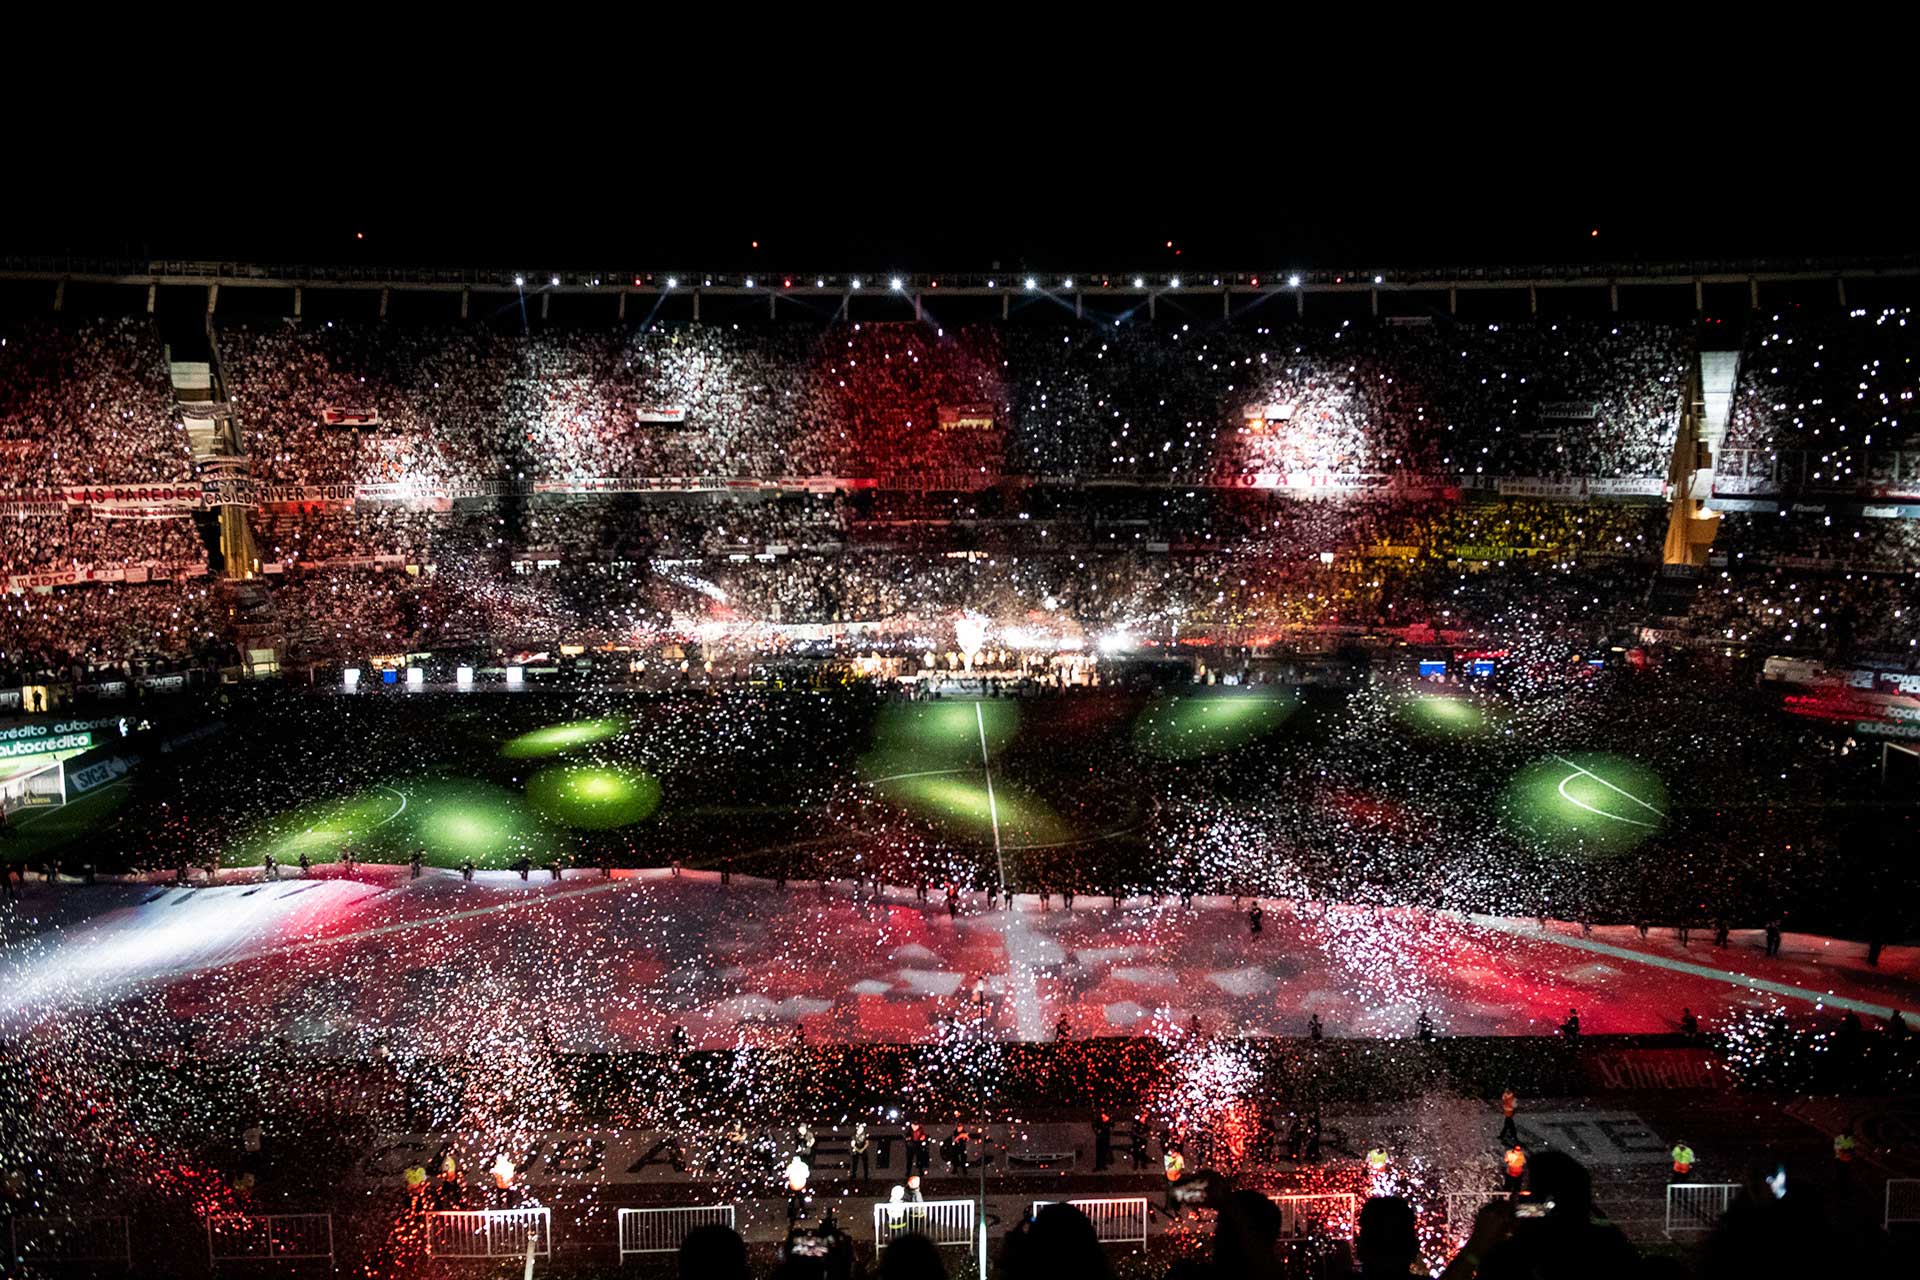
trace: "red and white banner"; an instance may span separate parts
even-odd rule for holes
[[[352,427],[378,425],[381,419],[377,408],[352,406],[323,406],[319,411],[321,421],[327,425]]]
[[[197,481],[90,486],[68,486],[59,491],[68,505],[90,507],[100,514],[143,515],[186,514],[202,507],[202,485]]]
[[[639,409],[636,413],[635,420],[641,423],[674,424],[685,424],[687,412],[685,406],[650,406]]]
[[[63,568],[52,568],[21,574],[7,575],[4,590],[11,592],[102,582],[145,582],[150,580],[204,576],[209,570],[205,562],[189,564],[170,564],[150,563],[134,565],[100,566],[71,566]]]

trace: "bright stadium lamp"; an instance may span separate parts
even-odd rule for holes
[[[408,667],[406,681],[409,692],[418,692],[424,688],[424,670],[417,667]]]
[[[346,668],[343,674],[343,686],[345,691],[350,692],[356,691],[363,671],[359,668]]]
[[[524,287],[524,277],[517,274],[514,278],[514,283],[517,288]]]
[[[1177,289],[1181,287],[1180,277],[1175,276],[1170,279],[1170,288]]]
[[[859,278],[855,277],[850,281],[852,290],[858,290],[861,286],[861,282]]]
[[[993,279],[989,279],[986,286],[990,289],[995,287],[995,282]]]
[[[1139,277],[1135,277],[1133,283],[1133,287],[1137,289],[1144,287],[1144,280]]]
[[[1300,278],[1297,274],[1288,276],[1287,281],[1289,287],[1296,288],[1300,286]]]
[[[817,278],[815,286],[817,288],[824,288],[824,279]]]
[[[669,289],[677,288],[678,282],[676,277],[669,277],[666,282],[666,287]]]
[[[1071,278],[1068,278],[1063,281],[1063,288],[1069,289],[1073,289],[1073,282]]]
[[[1383,277],[1377,274],[1373,279],[1373,284],[1378,285],[1383,283]]]
[[[754,286],[754,280],[751,276],[745,279],[745,287],[751,290]]]
[[[901,291],[903,287],[903,283],[900,277],[893,277],[890,281],[890,288],[894,291]]]
[[[1037,282],[1034,278],[1030,277],[1025,281],[1025,286],[1029,291],[1037,289]]]
[[[556,275],[550,277],[550,286],[557,287],[560,283],[560,278]]]
[[[474,670],[472,666],[463,665],[456,668],[456,687],[463,691],[471,690],[474,682]]]
[[[507,667],[505,672],[506,684],[509,689],[520,689],[524,683],[524,667],[516,665]]]

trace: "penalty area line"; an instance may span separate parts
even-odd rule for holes
[[[1665,820],[1668,815],[1663,811],[1585,768],[1555,753],[1551,758],[1588,777],[1603,786],[1614,791]],[[1591,810],[1597,814],[1603,811]],[[1583,809],[1591,806],[1581,805]],[[1611,817],[1616,815],[1604,814]],[[1630,821],[1626,819],[1619,819],[1623,821]]]

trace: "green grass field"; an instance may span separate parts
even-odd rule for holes
[[[1508,819],[1519,832],[1554,850],[1608,854],[1628,850],[1664,828],[1667,821],[1667,792],[1658,775],[1642,764],[1618,755],[1547,756],[1524,769],[1509,788],[1504,801]]]

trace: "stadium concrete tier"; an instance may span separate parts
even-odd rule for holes
[[[1850,1009],[1869,1017],[1920,1010],[1920,948],[1887,948],[1878,969],[1866,967],[1859,945],[1789,934],[1782,955],[1768,958],[1757,933],[1736,932],[1727,948],[1611,929],[1413,911],[1266,902],[1260,932],[1226,898],[1198,898],[1192,907],[1080,897],[1071,911],[1022,895],[1008,911],[966,894],[951,915],[938,890],[923,904],[911,889],[857,894],[849,883],[773,885],[741,877],[645,872],[522,881],[508,872],[461,877],[370,868],[359,876],[261,882],[253,874],[204,889],[148,884],[32,886],[0,936],[0,1031],[83,1010],[182,1022],[213,1046],[271,1042],[317,1053],[353,1054],[388,1036],[429,1046],[476,1015],[550,1028],[558,1045],[583,1051],[659,1047],[678,1023],[703,1047],[788,1043],[797,1027],[814,1042],[931,1041],[955,1018],[1006,1040],[1174,1032],[1191,1023],[1225,1035],[1301,1035],[1316,1012],[1331,1035],[1411,1035],[1424,1009],[1441,1035],[1550,1033],[1574,1007],[1588,1033],[1672,1032],[1685,1005],[1709,1027],[1743,1009]]]

